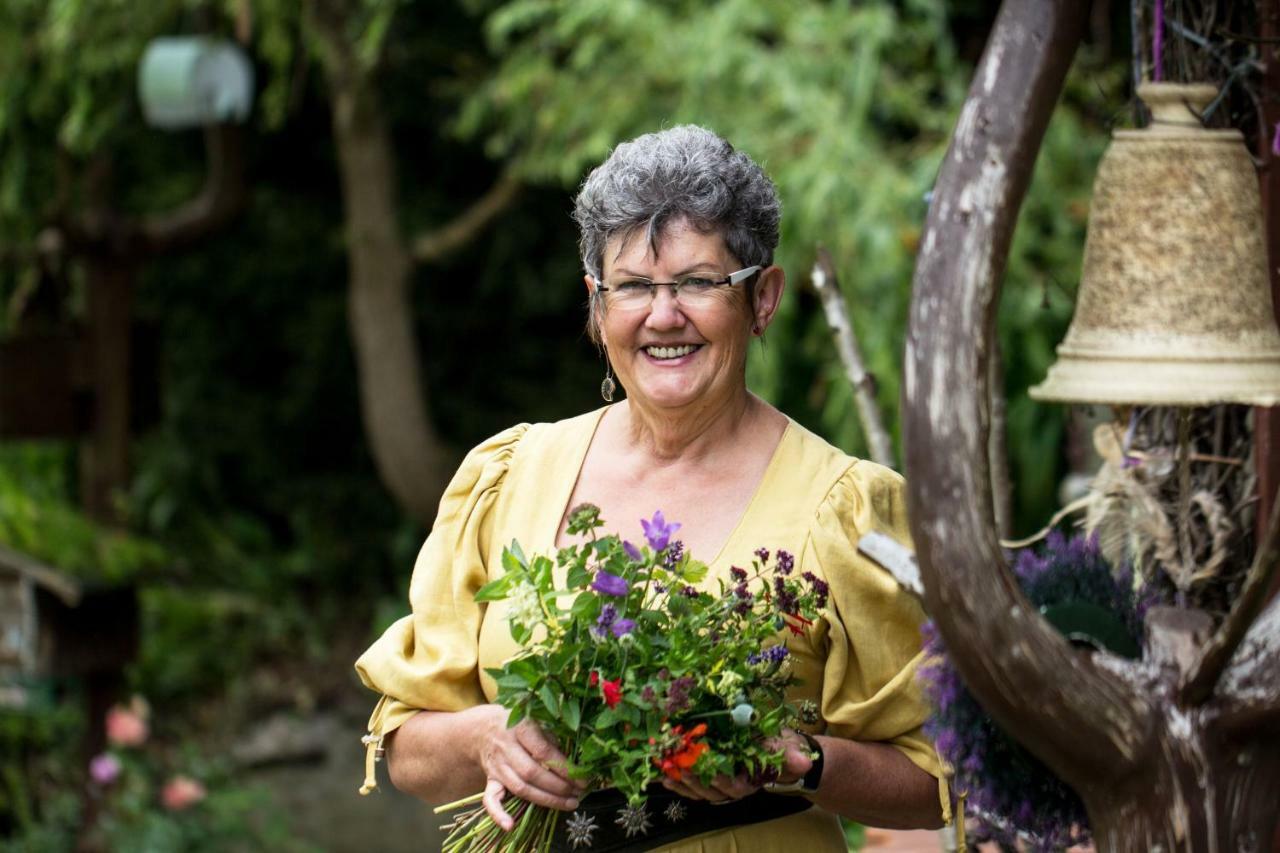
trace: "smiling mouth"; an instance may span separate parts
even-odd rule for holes
[[[669,346],[647,346],[643,348],[649,356],[660,360],[673,359],[681,357],[691,353],[698,349],[700,345],[691,345]]]

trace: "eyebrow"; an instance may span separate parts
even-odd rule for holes
[[[697,271],[718,271],[718,267],[714,262],[706,261],[699,261],[673,274],[673,278],[678,278],[681,276]],[[644,275],[625,268],[614,269],[615,274],[644,279],[653,280],[650,276]]]

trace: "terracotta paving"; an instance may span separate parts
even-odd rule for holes
[[[943,849],[937,831],[924,830],[911,831],[868,828],[865,835],[864,849],[870,853],[937,853]]]

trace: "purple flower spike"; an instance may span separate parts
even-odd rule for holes
[[[624,578],[614,575],[606,571],[599,570],[590,587],[600,594],[621,597],[627,594],[629,586]]]
[[[636,626],[634,620],[625,619],[619,619],[612,623],[610,630],[615,637],[621,637],[632,632]]]
[[[682,525],[678,523],[667,523],[662,512],[657,510],[651,521],[642,519],[641,523],[646,539],[651,547],[656,551],[663,551],[667,546],[671,537]]]
[[[630,559],[635,562],[643,562],[643,556],[639,549],[633,544],[628,541],[624,540],[622,544],[625,552]]]

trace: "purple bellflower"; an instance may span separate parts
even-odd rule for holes
[[[603,595],[621,597],[627,594],[629,587],[628,582],[623,578],[600,569],[596,575],[591,585],[591,589]]]
[[[628,541],[624,540],[622,544],[624,551],[631,560],[637,562],[643,562],[643,556],[639,549],[633,544]]]
[[[654,513],[652,520],[641,519],[641,523],[646,539],[651,547],[656,551],[661,551],[667,547],[671,536],[682,526],[678,523],[667,523],[662,512],[659,510]]]
[[[634,620],[622,618],[615,621],[611,624],[610,629],[614,636],[619,638],[632,632],[635,628],[635,624]]]

